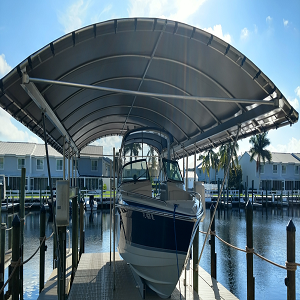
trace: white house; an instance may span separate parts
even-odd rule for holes
[[[247,184],[250,188],[252,184],[252,180],[254,180],[254,189],[282,190],[281,189],[285,190],[300,189],[300,154],[294,153],[282,153],[272,152],[272,160],[270,163],[266,162],[266,164],[261,163],[260,168],[260,183],[259,180],[259,172],[256,171],[256,162],[255,158],[251,163],[250,160],[250,152],[245,152],[239,160],[239,164],[241,165],[243,176],[243,184]]]

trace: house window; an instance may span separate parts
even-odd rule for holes
[[[0,157],[0,170],[3,170],[4,168],[4,158],[2,157]]]
[[[63,160],[61,159],[57,159],[56,162],[56,171],[62,171],[63,169]]]
[[[23,158],[18,158],[18,170],[20,170],[25,167],[25,159]]]
[[[273,165],[273,173],[277,173],[277,165]]]
[[[37,161],[35,162],[37,162],[36,166],[37,170],[43,170],[44,168],[44,160],[42,159],[37,159]]]
[[[286,174],[286,165],[282,165],[282,174]]]
[[[264,174],[264,165],[260,164],[260,174]]]
[[[98,161],[96,160],[91,160],[91,170],[93,171],[97,171],[98,169]]]
[[[298,175],[299,173],[299,166],[295,166],[295,174]]]

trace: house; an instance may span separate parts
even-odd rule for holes
[[[17,190],[20,186],[21,169],[26,167],[26,190],[48,189],[49,185],[47,162],[45,148],[44,144],[13,142],[0,142],[0,174],[5,175],[6,181],[6,185],[8,189]],[[81,152],[78,162],[78,168],[76,175],[80,188],[95,189],[101,188],[102,178],[110,176],[110,169],[111,159],[103,157],[103,146],[86,146]],[[56,187],[56,180],[63,180],[63,156],[58,152],[49,146],[48,148],[49,160],[52,182],[52,186]],[[66,177],[68,177],[68,163],[66,158]],[[72,165],[70,168],[70,177],[72,177]],[[73,169],[75,170],[75,163],[73,163]]]
[[[285,190],[300,189],[300,154],[294,153],[282,153],[272,152],[272,160],[270,163],[266,162],[266,164],[261,163],[260,168],[260,180],[259,177],[259,173],[256,169],[256,159],[250,162],[250,152],[245,152],[240,159],[239,162],[241,166],[243,174],[243,183],[246,183],[249,188],[250,188],[252,184],[252,179],[254,182],[254,189],[282,190],[281,189]]]
[[[202,165],[202,161],[196,168],[196,173],[199,181],[206,183],[212,183],[216,184],[218,181],[218,179],[223,180],[224,176],[224,170],[222,169],[216,169],[210,168],[209,175],[209,177],[205,169],[203,172]]]

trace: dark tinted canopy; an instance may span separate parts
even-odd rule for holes
[[[58,151],[62,153],[64,135],[76,153],[91,142],[101,137],[112,135],[124,135],[127,130],[146,126],[159,128],[171,133],[174,139],[172,146],[177,158],[214,147],[233,140],[240,124],[239,138],[243,138],[257,133],[297,122],[299,116],[271,80],[254,64],[240,52],[222,40],[197,28],[173,21],[158,19],[133,18],[113,20],[88,26],[59,38],[30,56],[22,62],[0,81],[0,105],[14,117],[43,139],[42,110],[45,110],[47,139],[49,144]],[[63,82],[77,83],[82,85],[66,86]]]

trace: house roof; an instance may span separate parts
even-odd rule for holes
[[[43,144],[30,143],[20,142],[4,142],[0,141],[0,155],[3,156],[7,155],[24,156],[46,157],[45,145]],[[83,149],[84,151],[82,156],[90,157],[97,156],[99,157],[103,155],[103,146],[88,146]],[[48,150],[49,156],[56,157],[62,157],[62,155],[57,151],[50,146],[48,146]]]
[[[294,153],[287,153],[271,152],[272,156],[272,158],[271,162],[274,163],[284,163],[282,164],[294,163],[299,164],[300,162],[300,160],[296,158]],[[250,156],[250,152],[248,151],[244,151],[246,152],[242,155],[247,154]],[[254,157],[255,162],[256,161],[256,157]]]
[[[88,145],[81,150],[80,155],[82,157],[88,156],[89,157],[95,156],[96,157],[102,157],[103,155],[103,148],[102,146]]]
[[[80,151],[94,140],[109,135],[123,135],[127,130],[144,126],[158,127],[171,133],[174,138],[172,154],[177,159],[195,152],[201,152],[221,145],[234,139],[241,125],[238,138],[244,138],[260,132],[298,122],[298,114],[271,80],[246,56],[224,41],[209,33],[192,26],[169,20],[149,18],[132,18],[130,19],[116,19],[91,25],[72,32],[50,43],[31,55],[0,80],[0,106],[44,140],[42,111],[46,114],[45,127],[47,142],[59,152],[63,151],[65,137],[76,151]]]

